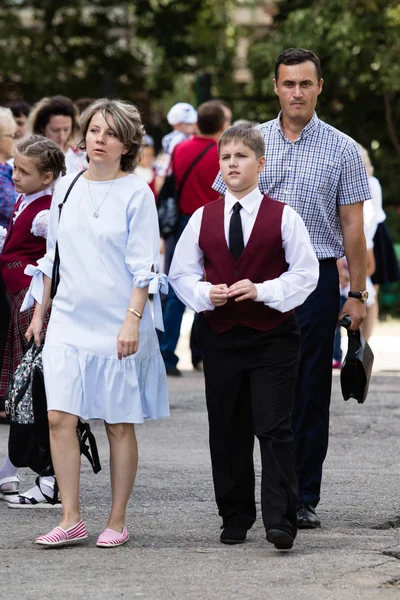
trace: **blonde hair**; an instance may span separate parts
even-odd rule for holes
[[[44,131],[52,116],[63,116],[70,117],[72,125],[71,130],[71,134],[68,143],[72,144],[78,128],[79,111],[73,102],[68,98],[64,96],[58,95],[59,96],[47,97],[42,98],[33,108],[29,116],[28,125],[28,131],[32,134],[44,135]]]
[[[145,133],[139,111],[133,104],[119,100],[103,99],[99,99],[88,107],[82,114],[80,119],[81,133],[81,139],[78,144],[79,149],[86,150],[86,145],[85,141],[90,122],[95,114],[100,113],[106,121],[111,130],[115,133],[120,142],[126,147],[127,153],[122,155],[120,166],[121,170],[127,172],[132,172],[140,158],[140,154],[143,142],[143,137]],[[111,116],[114,122],[109,121]]]
[[[1,107],[0,108],[0,136],[1,138],[4,134],[4,130],[6,126],[7,122],[11,122],[14,126],[16,130],[16,125],[13,116],[12,112],[9,108]]]
[[[369,154],[365,147],[364,147],[360,144],[358,144],[363,162],[367,172],[368,176],[372,176],[374,172],[374,168],[372,164],[370,159]]]
[[[54,183],[60,175],[66,175],[65,159],[64,154],[58,145],[50,139],[40,135],[33,135],[19,141],[16,145],[15,152],[21,155],[33,159],[38,170],[43,173],[51,171]]]

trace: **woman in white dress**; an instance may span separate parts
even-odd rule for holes
[[[43,319],[50,300],[51,278],[56,238],[60,256],[60,280],[54,301],[43,352],[43,364],[48,407],[52,459],[61,494],[63,516],[59,527],[35,540],[40,544],[50,546],[80,541],[88,536],[80,515],[79,497],[80,452],[76,432],[77,418],[104,420],[110,446],[112,505],[106,529],[98,538],[97,545],[108,547],[122,544],[129,538],[125,523],[126,506],[134,483],[138,459],[134,423],[142,423],[147,416],[154,419],[169,416],[166,375],[159,348],[148,298],[149,292],[154,294],[155,326],[163,328],[158,290],[167,286],[165,275],[157,275],[159,259],[159,231],[154,197],[148,186],[132,173],[139,155],[144,133],[139,113],[133,105],[121,101],[103,99],[92,104],[81,116],[82,146],[87,152],[89,167],[75,183],[63,208],[59,221],[59,206],[75,176],[67,175],[58,184],[52,201],[46,256],[39,261],[29,292],[37,301],[33,318],[26,335],[39,345]]]

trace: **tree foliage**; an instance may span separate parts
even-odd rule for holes
[[[139,102],[151,94],[154,99],[160,97],[164,91],[172,89],[175,78],[183,73],[195,73],[203,69],[211,69],[221,78],[229,78],[233,53],[225,39],[230,1],[223,0],[217,4],[210,0],[91,0],[4,0],[0,6],[0,102],[17,95],[33,101],[44,95],[63,93],[74,98],[81,96],[118,95]]]

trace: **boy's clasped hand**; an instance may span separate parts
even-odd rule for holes
[[[235,298],[236,303],[237,302],[250,299],[251,300],[257,300],[257,290],[255,285],[248,279],[244,279],[235,283],[229,287],[225,284],[221,284],[215,285],[210,288],[210,300],[215,307],[219,307],[225,305],[229,298]]]

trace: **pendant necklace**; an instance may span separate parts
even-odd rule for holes
[[[93,201],[93,197],[92,199],[90,184],[88,179],[86,179],[89,193],[89,195],[92,205],[94,209],[93,217],[97,219],[99,216],[99,211],[102,205],[106,199],[116,179],[117,178],[114,178],[111,183],[104,196],[99,205],[96,207],[95,203]]]

